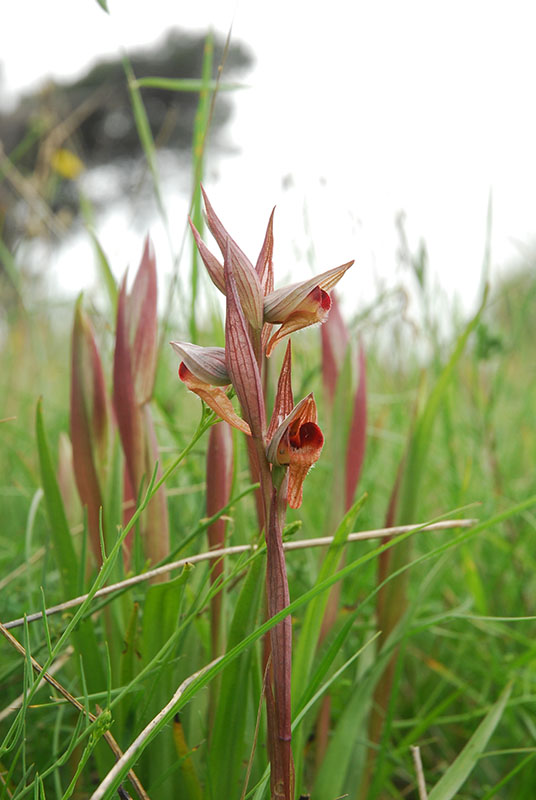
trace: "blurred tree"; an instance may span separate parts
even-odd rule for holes
[[[131,188],[132,166],[142,161],[143,154],[134,119],[124,68],[120,58],[100,60],[77,80],[66,82],[49,82],[36,92],[22,97],[14,111],[0,114],[0,238],[11,253],[21,237],[41,235],[45,232],[60,234],[79,209],[78,192],[72,180],[83,170],[113,164],[118,165],[115,192],[118,197]],[[153,136],[158,148],[186,152],[191,147],[193,127],[199,96],[197,92],[180,92],[144,87],[141,94]],[[154,46],[129,54],[130,63],[136,77],[181,78],[201,78],[205,37],[175,29]],[[225,56],[225,77],[251,65],[251,55],[239,44],[232,44]],[[220,95],[215,106],[211,129],[212,141],[230,116],[232,94]],[[224,43],[217,35],[214,39],[214,78],[224,50]]]

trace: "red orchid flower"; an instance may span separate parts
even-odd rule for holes
[[[182,358],[179,368],[179,378],[185,383],[189,390],[196,394],[217,414],[232,426],[246,434],[251,435],[250,426],[237,415],[230,399],[221,387],[228,386],[231,382],[225,362],[225,352],[223,348],[213,347],[202,347],[190,343],[178,342],[170,342],[171,346]]]
[[[271,338],[266,349],[266,357],[270,356],[276,344],[283,338],[291,333],[314,324],[326,321],[331,307],[331,299],[328,293],[338,282],[354,262],[352,261],[302,282],[284,287],[267,294],[264,299],[264,321],[270,323],[281,323],[281,327]]]
[[[297,508],[301,506],[303,491],[303,483],[308,472],[320,456],[324,441],[323,433],[317,424],[317,408],[312,392],[299,403],[295,407],[276,430],[268,447],[267,456],[269,461],[280,466],[287,466],[289,471],[288,490],[287,501],[291,508]]]

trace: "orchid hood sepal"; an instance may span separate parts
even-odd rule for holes
[[[272,337],[266,346],[266,356],[269,357],[278,341],[291,333],[314,324],[326,321],[331,307],[331,299],[328,293],[336,284],[354,262],[352,261],[328,271],[305,281],[287,286],[270,293],[264,299],[264,322],[270,324],[281,323],[281,327]]]
[[[190,343],[185,342],[171,341],[171,345],[181,358],[188,370],[198,379],[213,386],[226,386],[230,384],[231,380],[226,367],[225,349],[220,347],[204,347]]]

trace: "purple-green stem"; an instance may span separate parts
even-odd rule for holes
[[[270,707],[272,701],[271,692],[267,692],[268,747],[271,764],[271,797],[294,800],[294,768],[291,744],[291,673],[292,639],[291,619],[289,615],[271,630],[269,638],[269,648],[265,652],[265,657],[272,660],[267,674],[272,676],[274,709]],[[288,478],[287,470],[275,466],[271,469],[266,457],[264,442],[256,439],[255,444],[266,524],[265,531],[267,550],[266,590],[268,617],[273,616],[288,606],[290,601],[282,535],[286,514],[286,502]]]

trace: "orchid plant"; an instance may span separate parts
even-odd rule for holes
[[[264,530],[267,548],[266,606],[271,617],[289,605],[289,593],[282,539],[287,503],[292,509],[301,507],[305,476],[320,456],[324,440],[317,418],[316,404],[312,393],[294,405],[291,383],[291,346],[289,341],[281,369],[271,419],[267,425],[266,401],[263,384],[267,358],[282,339],[295,331],[326,320],[331,306],[330,292],[354,262],[349,262],[307,280],[274,290],[273,253],[273,211],[270,217],[261,251],[254,266],[226,230],[202,190],[208,227],[221,250],[222,261],[212,254],[191,221],[192,230],[200,255],[214,284],[226,296],[225,348],[204,347],[184,342],[171,342],[180,357],[179,376],[189,389],[198,395],[218,416],[250,438],[261,488]],[[294,769],[291,745],[291,619],[287,617],[270,631],[265,682],[272,798],[294,798]],[[234,391],[239,400],[242,416],[237,415],[231,400]]]

